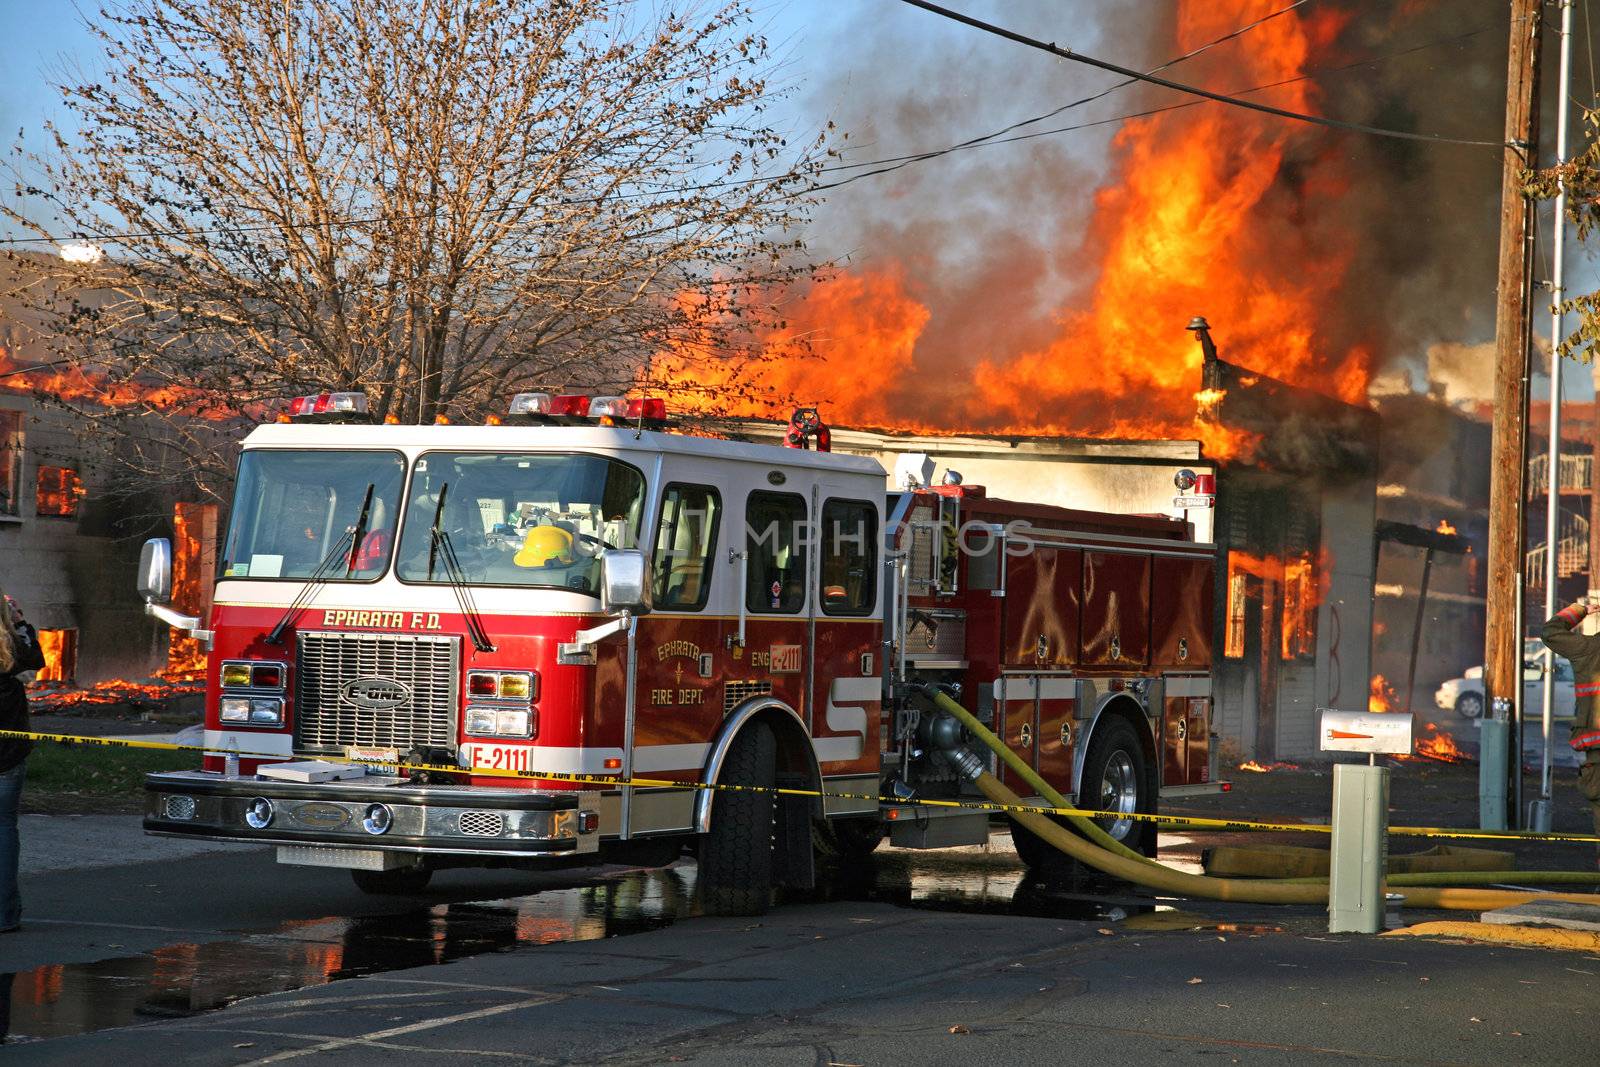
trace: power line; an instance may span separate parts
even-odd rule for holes
[[[1122,66],[1021,34],[1003,27],[968,16],[925,0],[901,0],[901,2],[993,35],[1049,53],[1060,58],[1094,67],[1129,78],[1241,108],[1305,123],[1343,130],[1393,138],[1443,144],[1504,148],[1511,147],[1500,141],[1467,140],[1377,127],[1293,111],[1210,91]]]
[[[1067,111],[1104,98],[1130,85],[1137,84],[1139,78],[1131,77],[1113,84],[1102,91],[1065,104],[1049,112],[1016,122],[988,134],[953,145],[947,150],[958,150],[977,145],[1030,125],[1053,118]],[[1153,68],[1145,73],[1149,75],[1168,69],[1238,37],[1309,2],[1309,0],[1295,0],[1293,2]],[[845,167],[874,166],[897,161],[892,159],[843,165]],[[928,157],[923,152],[914,157],[901,157],[906,159]],[[826,170],[844,169],[837,166]]]

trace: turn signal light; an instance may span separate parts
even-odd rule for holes
[[[467,690],[469,696],[486,699],[512,700],[526,703],[538,699],[538,673],[529,671],[468,671]]]

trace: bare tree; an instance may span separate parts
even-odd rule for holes
[[[216,428],[260,413],[267,399],[332,388],[367,391],[376,414],[413,422],[476,416],[519,387],[624,388],[659,348],[712,362],[760,351],[738,336],[777,313],[771,296],[810,271],[795,233],[824,137],[791,147],[770,121],[772,57],[746,0],[690,1],[672,10],[627,0],[120,0],[93,25],[109,67],[104,79],[59,86],[79,128],[50,131],[50,146],[12,158],[18,202],[0,210],[25,233],[90,240],[107,250],[102,260],[12,256],[31,280],[21,294],[53,353],[87,375],[167,390],[165,404],[89,405],[84,412],[114,432],[131,407],[153,463],[180,461],[210,470],[207,485],[226,485],[227,458],[215,448]],[[177,426],[151,431],[151,411],[207,422],[197,432]]]

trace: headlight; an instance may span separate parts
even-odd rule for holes
[[[259,725],[281,726],[283,722],[283,700],[275,698],[252,698],[250,702],[250,724]]]
[[[247,724],[253,726],[274,727],[281,726],[284,720],[283,699],[277,698],[223,697],[219,702],[219,717],[222,722]]]
[[[251,800],[245,810],[245,821],[251,828],[260,830],[268,827],[272,821],[274,813],[274,809],[270,800],[258,797]]]
[[[497,736],[526,738],[532,736],[536,714],[530,709],[512,709],[478,706],[468,706],[465,718],[467,734],[475,736]]]

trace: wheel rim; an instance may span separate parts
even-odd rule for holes
[[[1119,749],[1111,754],[1105,766],[1100,787],[1099,810],[1125,815],[1135,814],[1138,810],[1138,777],[1134,761],[1128,753]],[[1100,820],[1102,827],[1115,839],[1122,840],[1127,837],[1133,826],[1134,820],[1126,818]]]
[[[1460,703],[1460,709],[1463,715],[1470,718],[1475,718],[1480,716],[1482,712],[1482,703],[1481,699],[1474,696],[1463,697]]]

